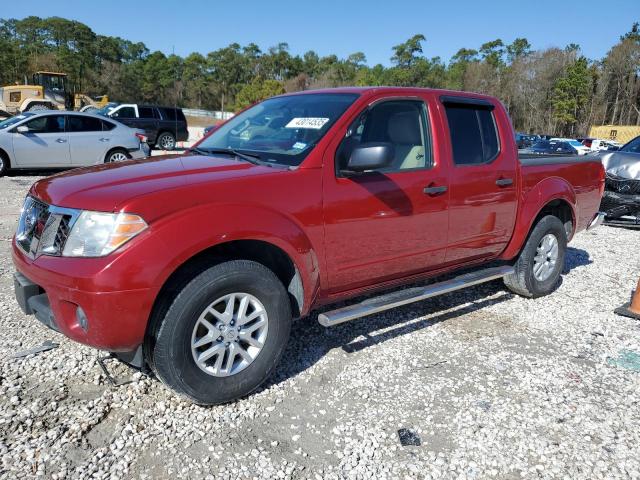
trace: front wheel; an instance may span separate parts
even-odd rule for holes
[[[163,319],[153,338],[146,341],[155,342],[150,350],[153,358],[146,358],[159,378],[171,388],[199,404],[208,405],[229,402],[251,393],[271,375],[279,361],[289,336],[292,314],[288,297],[283,285],[271,270],[258,263],[244,260],[236,260],[219,264],[206,270],[195,277],[178,293]]]
[[[514,266],[516,272],[504,278],[505,285],[513,292],[526,297],[535,298],[549,294],[557,287],[561,272],[563,268],[567,244],[566,230],[561,220],[554,216],[549,215],[540,219],[533,229]]]

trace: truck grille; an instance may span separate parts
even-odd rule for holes
[[[628,179],[617,177],[607,174],[605,184],[605,189],[614,192],[631,195],[640,195],[640,180]]]
[[[49,205],[28,195],[25,201],[20,218],[16,235],[16,242],[31,258],[35,258],[42,254],[58,256],[62,254],[63,249],[72,227],[79,213],[78,211]]]

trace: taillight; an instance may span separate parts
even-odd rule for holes
[[[147,143],[148,138],[147,137],[146,135],[136,132],[135,135],[139,140],[142,143]]]

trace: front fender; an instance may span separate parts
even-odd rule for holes
[[[526,240],[529,233],[534,225],[533,223],[544,207],[554,200],[563,200],[570,206],[572,215],[573,224],[575,230],[577,217],[576,206],[576,194],[573,188],[565,179],[558,177],[548,177],[541,181],[532,188],[523,194],[521,198],[521,206],[518,210],[518,216],[511,240],[501,255],[502,259],[509,260],[515,257],[521,250]]]
[[[171,252],[171,258],[157,275],[156,287],[160,288],[177,268],[196,255],[214,246],[237,240],[257,240],[269,243],[283,250],[293,262],[300,275],[304,291],[304,299],[305,311],[312,304],[312,300],[319,288],[320,281],[317,250],[302,226],[294,218],[268,208],[251,205],[201,205],[158,220],[152,224],[151,233],[166,252]]]

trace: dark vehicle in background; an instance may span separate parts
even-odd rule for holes
[[[618,150],[602,154],[602,161],[606,171],[605,189],[600,208],[606,215],[605,220],[609,223],[640,227],[640,136],[627,143]]]
[[[522,149],[531,147],[534,144],[540,140],[540,137],[536,135],[529,135],[521,133],[516,133],[515,139],[518,149]]]
[[[578,151],[566,141],[558,141],[540,140],[528,148],[522,150],[519,152],[523,154],[540,155],[578,155]]]
[[[162,107],[150,105],[126,104],[121,104],[103,113],[103,114],[129,126],[135,128],[143,129],[147,136],[150,147],[157,147],[164,150],[173,150],[176,146],[176,142],[180,142],[188,140],[187,122],[182,109],[174,107]]]

